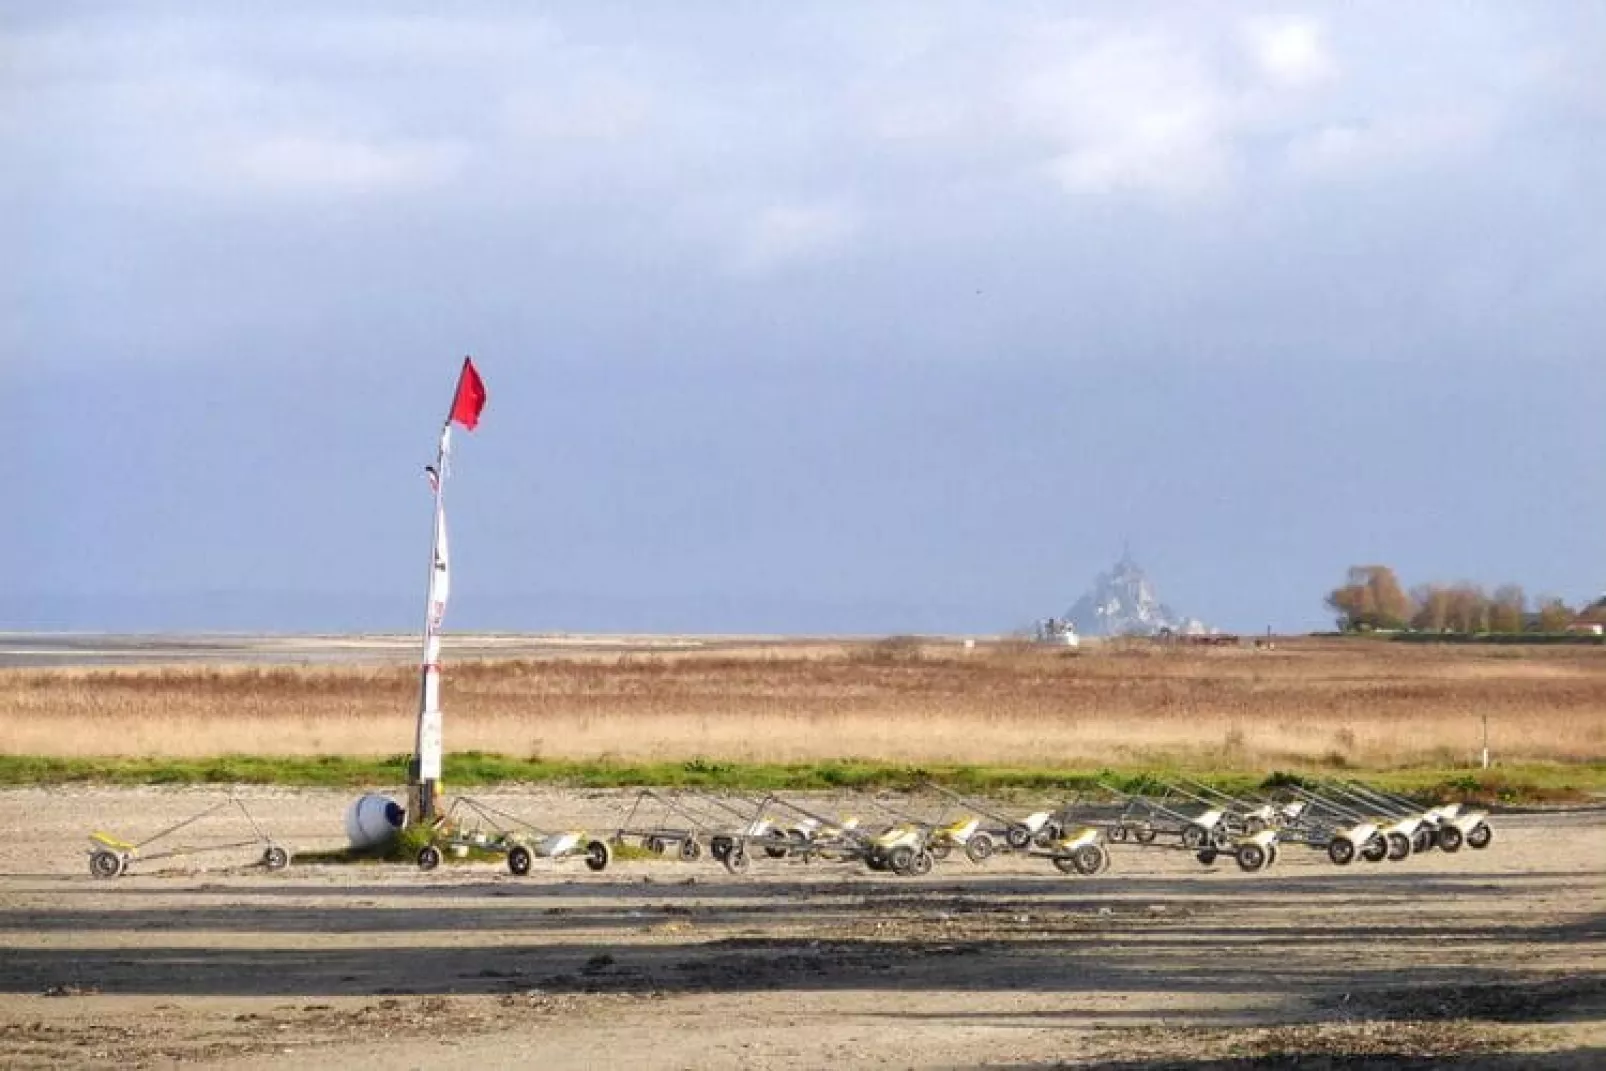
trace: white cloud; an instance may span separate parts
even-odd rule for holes
[[[1496,126],[1491,116],[1472,110],[1385,116],[1372,121],[1326,124],[1290,140],[1286,155],[1290,170],[1302,176],[1337,178],[1371,176],[1381,171],[1397,171],[1479,148],[1491,140]]]
[[[1327,47],[1323,27],[1313,20],[1301,18],[1274,20],[1253,20],[1245,27],[1245,36],[1249,55],[1260,73],[1273,82],[1292,87],[1302,87],[1328,80],[1336,75],[1338,67]]]
[[[1016,118],[1026,131],[1049,142],[1053,148],[1048,170],[1068,192],[1083,194],[1133,191],[1169,195],[1194,195],[1217,189],[1226,181],[1233,165],[1227,142],[1233,120],[1233,104],[1220,79],[1199,54],[1179,40],[1160,33],[1103,32],[1078,24],[1048,35],[1055,51],[1030,66],[1010,96]]]
[[[860,230],[859,214],[852,208],[840,203],[791,203],[773,205],[757,213],[748,223],[739,240],[732,266],[741,274],[766,274],[799,262],[815,260],[837,254],[850,244]]]
[[[513,139],[535,141],[621,141],[644,134],[653,118],[653,94],[648,87],[613,72],[582,72],[559,84],[516,88],[503,103],[506,131]]]
[[[364,193],[430,188],[448,181],[459,172],[465,153],[451,145],[407,142],[384,144],[310,134],[285,134],[259,138],[212,157],[212,174],[225,181],[242,183],[259,190],[282,193]]]

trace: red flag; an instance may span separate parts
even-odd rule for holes
[[[455,421],[471,431],[476,427],[487,397],[484,385],[470,358],[465,356],[448,421]]]

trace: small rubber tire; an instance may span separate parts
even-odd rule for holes
[[[1055,868],[1063,874],[1070,875],[1078,873],[1078,868],[1075,861],[1072,857],[1063,855],[1055,855],[1050,859]]]
[[[291,856],[287,849],[277,845],[270,845],[265,849],[262,859],[263,866],[270,871],[277,871],[285,869],[290,865]]]
[[[1455,853],[1459,851],[1465,839],[1463,833],[1456,825],[1446,824],[1438,832],[1438,845],[1441,850],[1447,853]]]
[[[908,876],[921,877],[928,875],[934,867],[935,860],[930,850],[923,850],[916,854],[908,872]]]
[[[1196,859],[1202,864],[1208,866],[1213,865],[1216,861],[1220,853],[1218,849],[1213,845],[1207,845],[1196,851]]]
[[[716,836],[711,838],[709,847],[710,853],[716,861],[723,861],[732,849],[733,841],[729,836]]]
[[[124,871],[126,864],[124,858],[116,853],[104,850],[98,850],[91,853],[89,857],[89,869],[92,876],[101,879],[108,879],[120,876]]]
[[[1486,849],[1492,841],[1493,835],[1492,828],[1485,822],[1479,822],[1465,835],[1464,840],[1467,847],[1476,850]]]
[[[1388,857],[1388,843],[1386,839],[1380,832],[1372,836],[1360,849],[1359,854],[1362,859],[1371,863],[1380,863]]]
[[[1402,861],[1412,854],[1412,839],[1402,832],[1392,831],[1386,835],[1386,841],[1388,846],[1387,857],[1390,861],[1397,862]]]
[[[1180,836],[1181,842],[1184,847],[1193,850],[1202,848],[1210,838],[1209,831],[1199,825],[1191,823],[1182,829]]]
[[[1267,851],[1259,845],[1254,843],[1245,843],[1236,850],[1236,860],[1241,870],[1252,873],[1262,870],[1270,863]]]
[[[743,846],[734,843],[726,852],[720,861],[729,873],[740,875],[746,873],[750,868],[751,864],[750,859]]]
[[[506,860],[509,872],[516,876],[525,876],[530,872],[533,861],[533,854],[527,846],[521,845],[515,845],[509,849]]]
[[[910,873],[916,857],[915,849],[907,845],[898,845],[887,852],[885,861],[888,869],[901,876],[906,876]]]
[[[587,843],[585,854],[585,864],[588,869],[594,872],[604,871],[612,861],[612,852],[605,840],[593,839]]]
[[[1117,824],[1109,828],[1107,835],[1110,840],[1118,843],[1127,841],[1128,836],[1128,830],[1126,826]]]
[[[441,863],[443,858],[441,850],[436,845],[425,845],[419,849],[415,860],[419,869],[426,872],[435,870]]]
[[[1424,853],[1432,849],[1436,842],[1435,831],[1430,827],[1424,824],[1417,829],[1413,836],[1413,852],[1419,854]]]
[[[1338,836],[1331,839],[1327,846],[1327,851],[1330,861],[1338,866],[1346,866],[1353,862],[1356,854],[1354,843],[1346,837]]]
[[[679,858],[686,862],[695,862],[702,856],[702,846],[695,838],[689,837],[681,842],[678,851]]]
[[[1018,851],[1026,848],[1031,844],[1033,834],[1026,826],[1011,826],[1006,832],[1005,839],[1010,848]]]
[[[968,839],[965,845],[965,852],[968,859],[974,864],[979,865],[983,863],[994,854],[995,846],[991,836],[983,832],[977,832]]]
[[[1108,867],[1108,855],[1102,846],[1095,844],[1087,844],[1073,851],[1072,862],[1076,871],[1083,876],[1094,876]]]

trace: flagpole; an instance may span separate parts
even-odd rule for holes
[[[440,591],[442,576],[450,567],[444,555],[444,489],[450,449],[451,423],[449,417],[441,431],[433,474],[433,496],[432,536],[421,657],[421,673],[414,755],[409,770],[409,802],[407,812],[410,825],[432,822],[440,812],[440,786],[443,757],[443,722],[440,706],[440,652],[445,592]]]
[[[484,386],[469,356],[465,358],[438,442],[436,465],[430,472],[433,496],[432,546],[423,635],[419,705],[413,757],[409,765],[407,823],[414,825],[432,823],[439,817],[443,754],[443,720],[440,705],[440,673],[441,633],[450,585],[449,556],[444,507],[444,486],[449,470],[452,423],[460,423],[471,432],[476,426],[485,402]]]

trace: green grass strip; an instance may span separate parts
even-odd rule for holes
[[[1338,775],[1358,779],[1385,789],[1428,798],[1526,803],[1583,800],[1606,792],[1606,762],[1500,766],[1489,770],[1444,768],[1251,770],[1190,765],[1088,769],[941,764],[908,765],[856,759],[792,764],[767,764],[709,761],[643,762],[529,759],[467,751],[446,757],[444,779],[448,789],[516,784],[547,784],[585,788],[680,787],[746,791],[910,788],[929,780],[965,793],[1070,792],[1094,790],[1100,782],[1135,793],[1160,780],[1188,777],[1229,793],[1246,792],[1294,780],[1318,780]],[[231,784],[345,788],[397,785],[405,782],[407,757],[375,758],[341,756],[295,757],[229,755],[203,759],[0,756],[0,785],[17,786],[72,784],[151,785]]]

